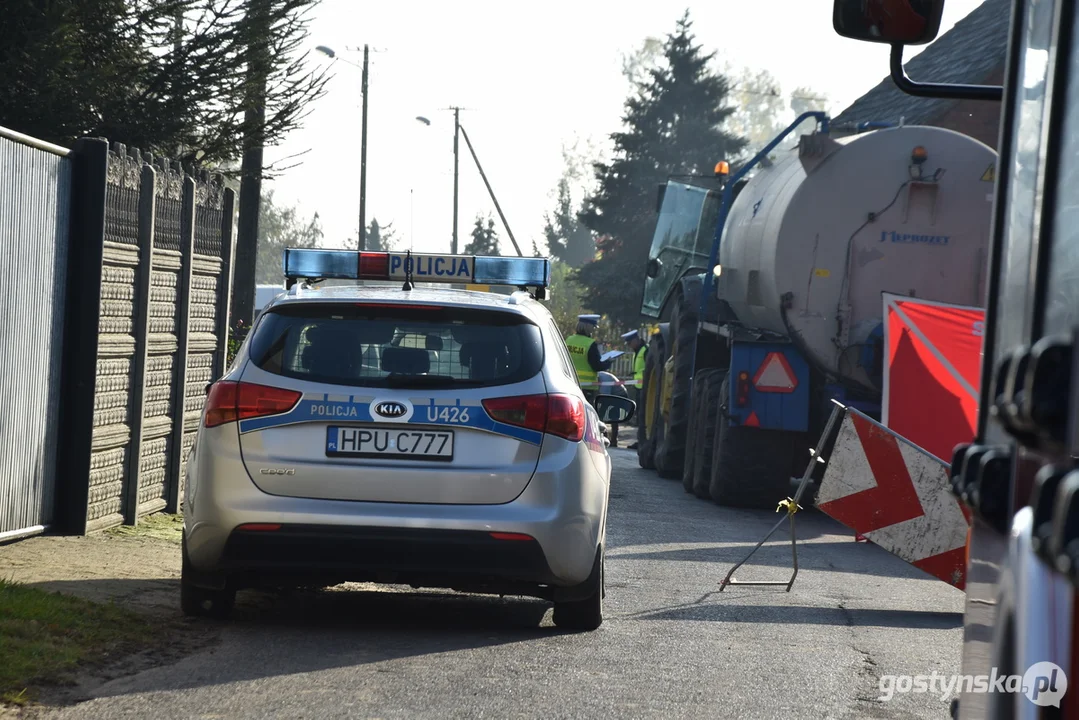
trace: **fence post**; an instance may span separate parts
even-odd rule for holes
[[[142,164],[140,176],[138,219],[139,266],[137,271],[133,318],[133,333],[135,340],[135,349],[132,359],[131,417],[127,464],[125,472],[124,524],[137,525],[145,410],[145,397],[152,285],[153,243],[156,214],[156,173],[151,165]]]
[[[59,436],[65,444],[58,458],[55,518],[58,529],[78,534],[85,534],[88,514],[89,480],[94,414],[103,257],[106,216],[106,187],[110,147],[105,139],[82,138],[77,141],[70,156],[72,163],[72,189],[64,337],[62,354],[61,403],[58,421]]]
[[[234,232],[236,192],[231,188],[226,187],[223,191],[222,203],[221,248],[222,265],[217,287],[217,314],[216,329],[219,345],[211,371],[211,381],[215,382],[225,373],[229,349],[232,273],[232,269],[235,255]]]
[[[180,226],[181,269],[178,278],[176,324],[177,348],[173,369],[172,395],[173,399],[173,420],[170,445],[173,449],[167,475],[166,512],[173,513],[178,512],[180,501],[181,472],[183,460],[183,444],[187,387],[191,290],[195,244],[195,181],[191,176],[184,174]]]

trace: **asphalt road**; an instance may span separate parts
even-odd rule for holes
[[[958,673],[962,638],[962,594],[871,545],[853,542],[852,534],[812,510],[798,514],[801,571],[793,590],[737,587],[716,594],[720,579],[763,535],[779,516],[772,513],[726,510],[685,495],[680,485],[639,469],[632,451],[616,449],[609,530],[608,581],[605,624],[595,633],[565,634],[551,626],[549,606],[541,602],[418,592],[354,590],[260,599],[227,626],[219,643],[188,658],[101,686],[93,700],[53,713],[60,718],[621,718],[948,718],[948,703],[927,694],[897,695],[889,702],[878,701],[880,674]],[[790,544],[766,546],[737,576],[742,579],[785,579],[790,571]]]

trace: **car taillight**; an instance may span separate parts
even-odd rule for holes
[[[302,397],[302,393],[296,391],[248,383],[229,381],[220,381],[212,385],[205,404],[204,424],[207,428],[241,420],[287,412],[293,408]]]
[[[546,432],[573,441],[580,441],[583,437],[585,426],[585,414],[584,403],[580,398],[564,395],[549,395],[548,414]]]
[[[542,432],[546,429],[548,410],[548,395],[530,395],[513,397],[486,399],[482,403],[489,416],[499,422]]]
[[[554,435],[573,441],[580,441],[584,435],[585,413],[583,401],[579,398],[571,396],[554,394],[524,396],[488,399],[483,401],[484,410],[495,420],[508,424]]]

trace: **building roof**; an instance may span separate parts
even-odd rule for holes
[[[1005,64],[1012,0],[985,0],[981,5],[904,65],[911,80],[923,82],[983,84],[1000,71]],[[837,126],[875,121],[898,122],[902,117],[905,124],[928,124],[948,111],[957,101],[952,99],[926,98],[908,95],[897,88],[889,76],[831,120]]]

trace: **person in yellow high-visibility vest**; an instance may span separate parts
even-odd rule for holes
[[[598,390],[598,372],[607,370],[610,366],[610,361],[603,361],[598,343],[591,337],[599,323],[600,315],[579,315],[576,332],[565,339],[566,344],[579,382],[590,402]]]
[[[640,334],[639,330],[635,329],[620,336],[626,343],[630,351],[634,352],[633,373],[634,384],[630,389],[630,398],[639,403],[640,394],[645,370],[646,358],[648,349]],[[635,441],[628,449],[635,449],[637,445]]]

